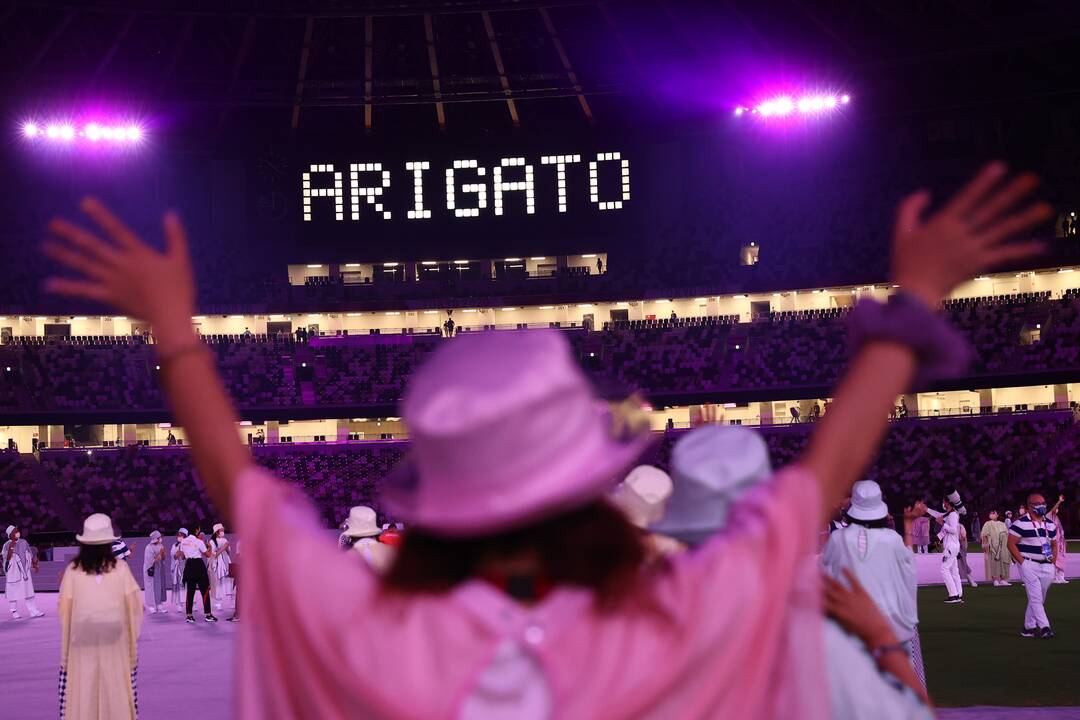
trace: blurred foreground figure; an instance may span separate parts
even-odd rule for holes
[[[518,718],[826,718],[828,713],[823,664],[788,638],[786,618],[820,528],[877,451],[895,397],[929,380],[963,371],[968,355],[964,342],[935,313],[941,301],[957,284],[995,265],[1032,256],[1042,245],[1004,242],[1051,216],[1051,208],[1024,200],[1037,183],[1030,174],[1007,180],[1004,166],[994,162],[939,211],[927,216],[928,193],[912,194],[899,207],[894,240],[893,281],[903,289],[886,303],[861,303],[852,314],[855,355],[832,404],[797,463],[778,472],[734,506],[725,530],[696,550],[647,567],[640,533],[604,497],[651,443],[651,433],[630,433],[595,396],[562,334],[552,331],[477,334],[445,345],[412,377],[402,407],[412,440],[409,460],[386,484],[385,509],[410,527],[394,564],[383,578],[338,551],[304,494],[255,466],[236,432],[237,419],[208,351],[192,330],[195,292],[185,234],[175,214],[164,218],[165,250],[154,250],[93,198],[81,204],[105,237],[63,220],[52,221],[46,253],[78,275],[48,281],[52,291],[109,305],[153,324],[162,381],[177,421],[186,430],[198,471],[217,509],[233,521],[249,546],[245,560],[244,624],[238,644],[238,713],[240,718]],[[369,648],[392,649],[392,661],[372,663]]]
[[[775,668],[777,685],[791,685],[798,681],[821,681],[799,667],[821,657],[826,668],[832,719],[855,720],[872,717],[882,720],[930,719],[934,716],[925,696],[925,684],[908,664],[908,645],[914,613],[914,560],[897,533],[882,527],[867,539],[864,517],[883,523],[887,512],[876,483],[856,482],[847,516],[851,524],[831,534],[823,556],[827,568],[852,582],[850,591],[835,582],[828,595],[833,602],[844,603],[844,625],[830,619],[822,625],[817,569],[811,558],[805,558],[800,575],[788,598],[788,609],[781,621],[793,666]],[[696,548],[727,527],[731,513],[743,498],[762,490],[761,486],[772,474],[767,445],[758,433],[739,427],[709,426],[693,430],[675,443],[671,458],[674,491],[664,518],[650,527]],[[855,574],[844,574],[840,568],[853,560],[847,554],[849,540],[869,551],[875,568],[859,566]],[[891,604],[875,603],[874,590],[884,590]],[[811,688],[797,688],[794,697],[811,698]],[[859,614],[850,613],[850,602],[861,601]],[[792,708],[790,717],[798,717],[798,708]]]
[[[120,720],[137,717],[137,643],[143,620],[142,593],[127,563],[117,561],[110,548],[117,539],[108,515],[94,514],[85,519],[82,533],[76,536],[80,552],[64,572],[60,587],[58,611],[61,628],[61,664],[59,690],[60,716],[63,720]]]

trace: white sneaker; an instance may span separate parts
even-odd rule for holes
[[[21,615],[16,611],[11,611],[11,615],[13,620],[17,620],[21,619]]]
[[[35,618],[44,617],[45,613],[39,610],[30,615],[31,618]]]
[[[157,610],[153,607],[150,607],[147,609],[149,614],[156,614]]]
[[[977,582],[972,579],[971,578],[970,583],[971,587],[975,588],[979,586],[978,585]]]
[[[163,614],[168,614],[169,612],[168,606],[165,604],[163,604],[159,606],[159,611]]]

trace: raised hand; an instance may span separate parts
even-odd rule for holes
[[[957,285],[994,266],[1035,256],[1043,250],[1042,242],[1030,241],[1007,244],[1006,240],[1030,230],[1051,217],[1054,211],[1048,203],[1030,201],[1029,196],[1038,185],[1038,178],[1033,173],[1023,173],[1004,183],[1008,170],[1003,163],[994,162],[989,164],[942,208],[927,218],[923,217],[930,200],[929,192],[919,191],[904,199],[898,209],[893,244],[892,271],[894,282],[932,307],[936,306]]]
[[[76,278],[51,277],[46,284],[46,290],[57,294],[100,302],[127,314],[152,323],[156,331],[173,326],[190,331],[195,297],[195,289],[184,229],[175,213],[166,213],[163,219],[166,247],[164,253],[151,248],[95,198],[85,198],[79,206],[99,228],[99,234],[63,219],[52,219],[48,229],[53,238],[43,245],[43,253],[77,274]]]

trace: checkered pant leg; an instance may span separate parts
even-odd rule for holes
[[[59,682],[58,686],[59,704],[59,716],[60,720],[64,720],[66,713],[66,696],[67,672],[65,668],[61,668],[59,672]]]
[[[925,671],[921,649],[921,644],[917,626],[909,642],[910,646],[910,658],[912,666],[925,691],[926,685]]]
[[[132,670],[130,676],[131,686],[136,720],[138,719],[139,712],[138,711],[138,706],[137,673],[137,665]]]

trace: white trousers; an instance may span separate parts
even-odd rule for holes
[[[15,615],[18,611],[17,600],[23,600],[28,611],[32,615],[36,615],[40,612],[37,607],[32,580],[28,579],[23,581],[13,582],[9,579],[6,584],[5,589],[5,596],[8,601],[10,612]]]
[[[942,557],[941,572],[949,597],[957,596],[962,598],[963,592],[963,587],[960,576],[958,565],[959,543],[946,543]]]
[[[1050,622],[1046,614],[1044,605],[1046,596],[1055,574],[1055,569],[1053,565],[1048,563],[1040,563],[1029,560],[1025,560],[1019,567],[1021,576],[1028,599],[1025,615],[1024,626],[1029,629],[1037,627],[1045,628],[1050,627]]]

